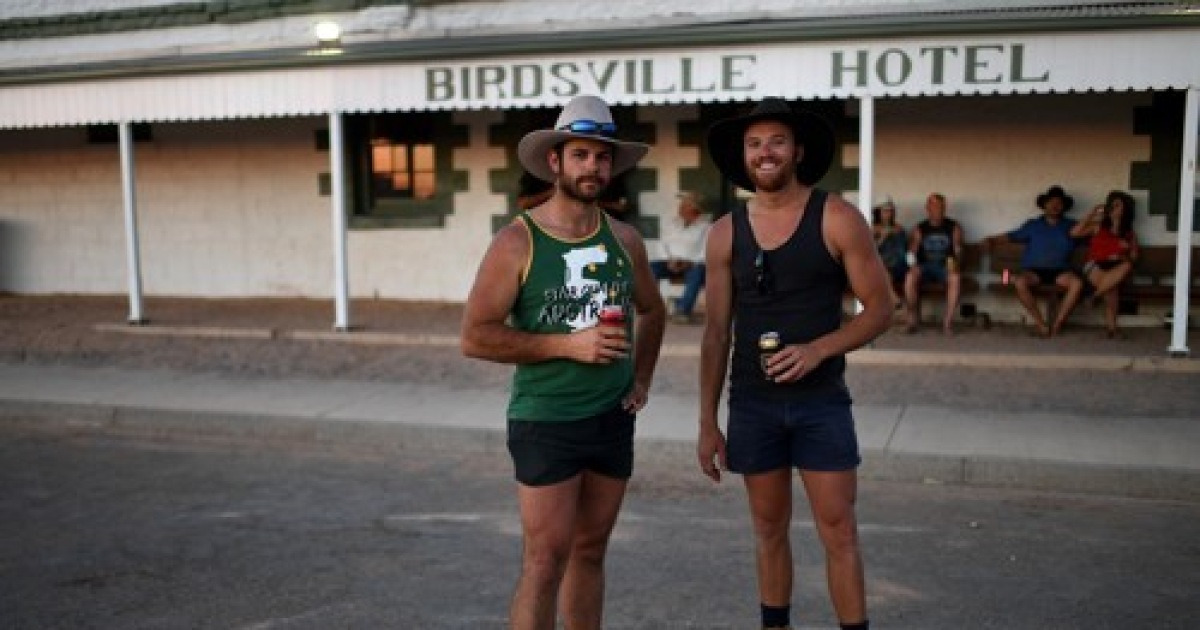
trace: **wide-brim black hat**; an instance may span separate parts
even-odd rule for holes
[[[747,114],[715,122],[707,132],[707,144],[709,153],[718,169],[737,186],[748,191],[755,191],[754,186],[746,170],[743,145],[745,132],[749,125],[764,120],[774,120],[786,124],[792,129],[796,143],[803,146],[803,155],[796,167],[796,179],[806,185],[815,184],[827,173],[832,163],[836,144],[832,127],[821,117],[811,112],[793,109],[781,98],[766,98],[758,104]]]
[[[1067,195],[1062,187],[1058,185],[1049,187],[1048,191],[1039,195],[1036,200],[1037,206],[1044,209],[1047,202],[1052,198],[1056,197],[1062,200],[1064,213],[1072,209],[1074,202],[1073,197]]]

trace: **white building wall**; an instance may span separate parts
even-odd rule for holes
[[[325,126],[323,118],[154,125],[154,142],[138,147],[139,216],[146,294],[230,296],[248,295],[325,296],[332,295],[333,261],[328,198],[319,196],[318,175],[329,170],[329,153],[315,149],[314,131]]]
[[[116,146],[85,146],[81,129],[60,129],[41,131],[0,133],[0,289],[17,292],[44,293],[66,292],[95,293],[118,293],[123,290],[123,236],[118,156]]]
[[[282,296],[331,296],[332,258],[328,198],[318,196],[318,173],[328,171],[328,153],[315,150],[316,119],[153,125],[153,142],[136,144],[139,231],[144,289],[148,295],[209,296],[277,295]],[[0,138],[0,241],[3,245],[0,289],[37,293],[121,293],[127,290],[118,145],[87,145],[82,127],[49,131],[6,132]]]
[[[349,242],[350,291],[353,296],[448,301],[465,301],[478,264],[491,239],[492,216],[505,213],[506,201],[504,194],[492,194],[489,189],[489,169],[502,169],[505,165],[504,148],[487,146],[488,126],[503,121],[502,113],[494,112],[459,112],[454,115],[454,123],[468,126],[469,146],[456,149],[454,155],[455,167],[468,172],[468,191],[454,194],[455,209],[442,228],[351,231]]]

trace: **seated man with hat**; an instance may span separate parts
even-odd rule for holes
[[[1018,229],[989,238],[986,243],[1013,242],[1026,244],[1021,259],[1021,270],[1015,277],[1014,282],[1018,299],[1033,320],[1037,336],[1048,337],[1059,334],[1066,320],[1080,299],[1084,286],[1082,278],[1071,266],[1071,254],[1082,241],[1072,236],[1075,221],[1063,215],[1073,207],[1074,201],[1061,186],[1055,185],[1036,198],[1036,203],[1043,213],[1040,217],[1029,219]],[[1057,285],[1065,290],[1065,295],[1051,326],[1047,326],[1046,320],[1039,309],[1032,289],[1038,285]]]

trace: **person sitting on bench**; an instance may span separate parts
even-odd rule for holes
[[[907,313],[906,332],[912,333],[917,330],[920,318],[920,290],[923,283],[944,283],[946,290],[946,307],[943,322],[943,332],[948,335],[953,334],[953,319],[961,293],[961,278],[960,263],[964,246],[962,228],[957,222],[946,216],[946,197],[940,193],[932,193],[926,199],[926,211],[928,218],[912,229],[909,247],[911,264],[905,282],[905,297]]]
[[[1106,327],[1106,338],[1118,338],[1117,319],[1119,303],[1118,287],[1131,273],[1139,254],[1139,247],[1136,235],[1132,228],[1135,210],[1135,201],[1127,192],[1114,190],[1109,193],[1104,204],[1096,206],[1084,221],[1076,225],[1072,231],[1072,236],[1079,238],[1090,237],[1088,252],[1083,274],[1094,287],[1093,303],[1103,300],[1105,305]]]
[[[657,279],[672,278],[681,278],[685,284],[683,295],[674,301],[672,319],[677,322],[690,323],[694,321],[693,309],[699,293],[705,283],[705,247],[710,222],[702,216],[702,210],[698,196],[688,191],[679,194],[679,203],[676,216],[664,222],[660,244],[660,256],[651,261],[651,269]]]
[[[988,244],[1007,241],[1025,244],[1021,260],[1021,270],[1015,277],[1014,282],[1018,299],[1032,319],[1038,336],[1049,337],[1059,334],[1066,320],[1078,302],[1083,290],[1083,281],[1077,272],[1071,268],[1070,260],[1073,251],[1080,241],[1071,235],[1077,221],[1063,215],[1073,207],[1074,200],[1061,187],[1056,185],[1037,197],[1036,202],[1043,215],[1027,221],[1016,230],[989,238]],[[1033,291],[1038,285],[1056,285],[1066,292],[1051,326],[1047,326],[1046,320],[1039,309]]]

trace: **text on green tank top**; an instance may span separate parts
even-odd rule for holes
[[[512,311],[512,324],[519,330],[538,333],[569,333],[596,326],[602,305],[615,304],[624,307],[627,331],[631,331],[631,304],[634,274],[631,260],[602,213],[597,230],[579,240],[564,239],[548,234],[526,213],[520,216],[530,234],[531,250],[528,269]],[[518,365],[515,373],[508,414],[510,418],[526,420],[562,420],[581,419],[606,411],[616,405],[632,384],[632,361],[628,358],[605,365],[582,363],[565,359]]]

